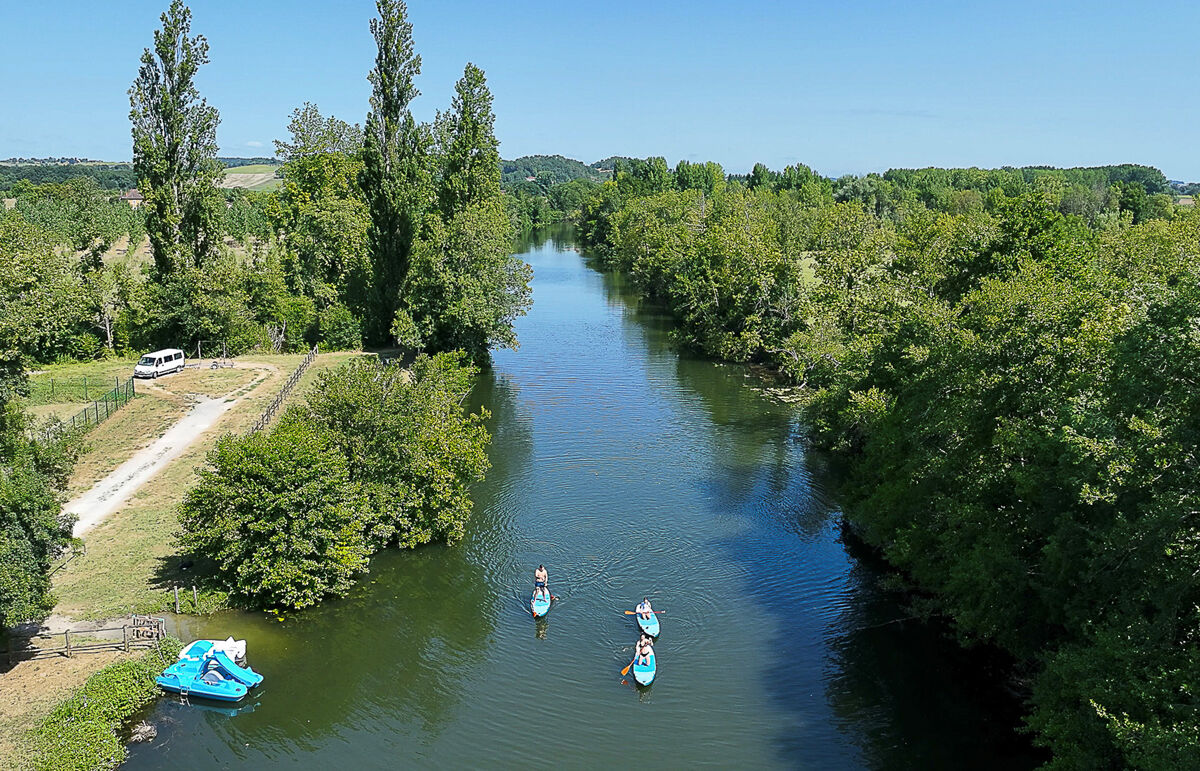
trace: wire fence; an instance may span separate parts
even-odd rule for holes
[[[25,401],[31,406],[52,404],[77,403],[92,401],[108,390],[121,385],[121,377],[67,377],[31,378],[29,382],[29,395]]]
[[[56,439],[67,433],[79,430],[86,430],[106,419],[123,406],[135,396],[134,380],[131,376],[123,384],[118,380],[117,385],[67,420],[53,421],[38,432],[38,437],[45,442]]]
[[[264,411],[260,417],[247,433],[252,434],[260,430],[269,424],[291,391],[315,358],[319,347],[315,344],[310,351],[301,362],[280,391]]]

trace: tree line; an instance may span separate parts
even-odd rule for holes
[[[1108,191],[1131,184],[1152,198],[1161,176],[1142,167],[1072,170],[921,170],[877,177],[887,203],[796,166],[776,174],[763,167],[742,180],[653,158],[624,165],[585,202],[578,223],[580,236],[606,265],[629,274],[645,295],[665,304],[678,320],[679,344],[722,359],[769,364],[802,388],[809,441],[843,459],[847,472],[838,492],[851,532],[881,553],[913,591],[913,608],[947,617],[965,642],[993,644],[1010,653],[1028,682],[1026,724],[1058,768],[1183,768],[1200,748],[1200,704],[1197,699],[1200,574],[1196,438],[1200,433],[1194,375],[1200,355],[1200,213],[1172,205],[1141,212]],[[1096,194],[1099,211],[1075,211],[1069,189],[1078,183]],[[946,191],[978,192],[981,204],[961,208]]]

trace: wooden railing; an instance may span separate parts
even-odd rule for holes
[[[42,633],[31,635],[9,635],[4,655],[9,667],[18,661],[40,659],[61,656],[71,657],[80,654],[104,651],[129,651],[133,649],[153,647],[165,634],[165,619],[134,614],[129,623],[118,627],[73,632],[69,630],[58,633]],[[121,639],[93,639],[98,635],[121,632]],[[52,644],[61,641],[61,645]]]
[[[316,344],[305,357],[276,396],[267,407],[259,418],[247,433],[252,434],[268,425],[290,393],[317,355],[318,348]]]

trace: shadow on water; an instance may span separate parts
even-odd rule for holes
[[[185,639],[232,636],[253,639],[249,663],[265,676],[264,684],[255,695],[259,708],[231,719],[217,713],[196,710],[165,698],[147,717],[164,727],[153,746],[133,746],[127,768],[157,768],[169,765],[200,767],[210,763],[253,762],[297,752],[312,752],[340,744],[362,728],[390,715],[386,726],[400,735],[411,731],[437,736],[463,693],[461,682],[469,676],[489,638],[496,599],[474,563],[454,547],[430,546],[411,552],[383,551],[372,560],[371,570],[348,596],[276,622],[261,614],[230,613],[208,618],[179,618],[176,633]],[[403,656],[388,655],[383,651],[405,651]]]
[[[1020,697],[1005,687],[1013,675],[1013,661],[991,648],[965,648],[957,644],[947,623],[909,618],[904,596],[878,588],[888,566],[843,527],[842,539],[853,561],[851,575],[862,601],[844,606],[830,634],[831,660],[835,666],[826,691],[837,716],[862,739],[864,753],[873,768],[896,769],[913,768],[914,761],[927,768],[1029,769],[1049,761],[1049,756],[1033,747],[1018,730],[1023,711]]]
[[[947,768],[1032,768],[1046,761],[1018,731],[1021,713],[1020,699],[1003,688],[1012,671],[997,653],[960,647],[944,624],[910,619],[902,596],[882,590],[878,584],[887,569],[873,554],[842,535],[841,514],[822,487],[830,473],[819,457],[804,451],[794,409],[770,400],[753,387],[757,378],[742,366],[717,364],[677,352],[675,374],[681,392],[700,405],[711,424],[718,467],[704,482],[709,497],[722,502],[722,509],[754,526],[731,537],[717,540],[716,545],[751,577],[745,591],[774,621],[774,633],[758,641],[768,660],[762,682],[774,705],[788,716],[773,742],[782,763],[794,767]],[[604,271],[604,287],[610,301],[622,305],[632,323],[625,330],[652,352],[671,350],[671,319],[658,304],[640,298],[620,275]]]

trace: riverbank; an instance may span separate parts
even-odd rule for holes
[[[222,433],[246,431],[304,356],[300,355],[266,355],[238,361],[233,368],[211,369],[204,366],[160,379],[137,383],[138,397],[85,435],[85,449],[73,470],[68,489],[73,499],[86,500],[87,493],[160,439],[202,399],[222,407],[214,421],[194,434],[181,438],[175,455],[135,481],[119,479],[108,485],[128,500],[109,511],[83,534],[85,547],[68,560],[53,577],[58,604],[46,625],[55,633],[68,628],[85,635],[88,629],[109,626],[104,620],[127,620],[129,613],[163,613],[175,610],[172,586],[181,586],[181,610],[185,613],[209,613],[226,607],[223,593],[201,590],[195,603],[191,587],[196,583],[178,563],[172,535],[177,528],[176,507],[192,481],[196,468]],[[62,699],[102,668],[128,658],[128,654],[106,652],[20,662],[0,678],[0,737],[19,736],[47,715]],[[97,381],[132,366],[132,362],[106,362],[58,366],[40,376],[67,380],[86,376]],[[319,355],[299,383],[294,398],[300,398],[318,371],[338,366],[361,353],[339,352]],[[25,757],[10,743],[0,747],[0,756]]]
[[[1193,678],[1192,633],[1200,624],[1200,587],[1192,544],[1200,535],[1194,519],[1195,476],[1178,465],[1196,434],[1195,339],[1188,320],[1200,314],[1195,287],[1200,220],[1193,211],[1168,212],[1159,221],[1089,220],[1064,212],[1041,192],[992,196],[984,211],[953,213],[915,205],[891,212],[790,189],[784,180],[702,191],[636,184],[629,176],[586,205],[581,227],[604,261],[672,313],[678,345],[720,359],[774,364],[803,388],[803,421],[814,444],[843,456],[850,470],[838,496],[855,528],[966,642],[998,646],[1032,672],[1026,726],[1064,767],[1155,767],[1200,749],[1197,698],[1184,697]]]
[[[137,654],[121,654],[88,677],[82,686],[66,686],[62,669],[37,679],[36,668],[18,676],[10,683],[11,672],[4,677],[0,708],[7,707],[3,735],[0,741],[0,757],[13,771],[103,771],[116,768],[126,756],[125,743],[121,736],[127,720],[143,706],[157,697],[159,690],[154,678],[177,657],[181,644],[173,638],[164,638],[153,649]],[[27,696],[14,698],[9,689],[20,689]]]

